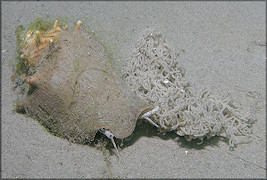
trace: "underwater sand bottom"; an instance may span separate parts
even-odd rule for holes
[[[117,2],[113,4],[97,3],[80,4],[75,2],[69,3],[62,3],[59,8],[55,4],[47,2],[41,3],[18,3],[4,2],[2,7],[3,23],[3,29],[2,50],[7,50],[2,55],[2,170],[1,174],[3,178],[50,178],[54,177],[93,178],[111,177],[130,178],[161,178],[165,177],[174,178],[199,178],[226,177],[230,178],[239,177],[243,178],[266,177],[265,114],[265,64],[263,59],[266,50],[261,46],[253,45],[254,40],[262,40],[266,37],[264,31],[265,21],[254,22],[264,13],[263,3],[221,3],[222,7],[214,4],[199,3],[197,7],[189,3],[183,3],[176,5],[172,3],[144,3],[138,4]],[[200,146],[170,134],[158,135],[156,129],[148,125],[140,126],[136,131],[130,145],[120,151],[120,161],[115,155],[108,157],[103,152],[92,147],[74,144],[49,134],[45,129],[34,120],[13,112],[13,98],[10,90],[11,86],[10,78],[11,72],[7,62],[13,58],[13,51],[15,51],[14,32],[16,26],[25,23],[27,19],[48,13],[59,13],[67,16],[71,13],[73,18],[79,18],[81,11],[85,12],[84,16],[95,17],[97,13],[102,14],[108,20],[98,19],[105,28],[114,28],[110,31],[118,32],[122,50],[126,50],[124,55],[131,54],[131,50],[137,39],[137,30],[144,30],[147,25],[163,33],[168,43],[174,46],[173,50],[177,49],[181,55],[181,63],[186,69],[186,75],[196,88],[201,87],[216,88],[218,94],[223,95],[224,92],[230,92],[237,102],[241,103],[245,109],[250,109],[254,101],[245,94],[249,91],[256,91],[260,94],[262,99],[257,105],[256,114],[257,120],[253,127],[254,133],[263,138],[262,142],[253,140],[250,144],[241,144],[233,151],[228,151],[228,143],[215,137]],[[217,29],[210,24],[223,24],[228,30]],[[198,31],[200,26],[206,28],[206,33]],[[137,24],[135,20],[136,13],[141,15]],[[227,39],[228,32],[232,31],[234,35]],[[200,14],[204,15],[198,21],[194,20]],[[129,37],[127,42],[122,41],[123,37]],[[213,50],[218,53],[210,58]],[[123,14],[125,9],[129,10],[127,15]],[[206,49],[216,46],[210,52]],[[214,35],[213,40],[206,35]],[[126,20],[117,21],[118,17]],[[112,22],[112,26],[104,25]],[[151,16],[145,16],[148,11]],[[124,27],[118,30],[117,26]]]

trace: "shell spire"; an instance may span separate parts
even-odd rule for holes
[[[67,30],[68,27],[66,26],[62,29],[59,24],[58,20],[56,20],[53,27],[49,32],[45,33],[41,33],[40,31],[36,30],[31,30],[26,33],[26,36],[23,42],[24,42],[24,48],[22,49],[22,53],[20,57],[31,67],[35,65],[41,53],[48,47],[50,41],[51,43],[55,37],[62,31]]]

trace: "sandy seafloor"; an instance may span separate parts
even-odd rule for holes
[[[2,86],[1,141],[2,145],[1,164],[1,178],[107,178],[111,177],[122,178],[251,178],[266,178],[266,153],[265,80],[266,42],[265,35],[265,2],[79,2],[2,2],[2,32],[1,37],[2,49]],[[15,44],[15,27],[20,24],[25,25],[39,17],[45,16],[58,17],[67,16],[70,21],[74,22],[80,19],[88,19],[90,28],[97,32],[104,32],[108,35],[106,41],[111,41],[117,51],[118,60],[126,61],[130,56],[140,35],[146,28],[151,28],[158,32],[162,33],[173,52],[180,52],[179,62],[186,70],[186,77],[195,88],[201,89],[206,87],[218,95],[225,95],[229,93],[246,111],[256,110],[257,121],[253,127],[253,133],[262,138],[262,141],[254,140],[249,144],[241,144],[233,151],[229,151],[227,143],[217,138],[206,141],[202,146],[197,146],[195,142],[186,143],[183,137],[177,140],[175,135],[158,135],[157,130],[149,125],[138,127],[130,144],[120,152],[120,160],[114,154],[108,158],[111,163],[106,163],[102,151],[90,146],[74,144],[50,134],[36,121],[23,115],[12,112],[14,108],[13,102],[15,98],[11,90],[12,85],[10,78],[12,72],[10,65],[14,58]],[[258,98],[252,98],[247,95],[249,91],[257,92]]]

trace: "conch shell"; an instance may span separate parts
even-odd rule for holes
[[[115,69],[113,61],[108,54],[106,49],[96,38],[93,34],[85,31],[82,27],[82,22],[78,21],[77,25],[72,32],[67,31],[67,27],[61,29],[57,20],[52,30],[45,34],[34,31],[29,31],[25,39],[25,46],[22,50],[22,59],[31,67],[35,69],[33,74],[25,79],[30,87],[24,99],[17,107],[18,110],[24,110],[28,114],[36,118],[55,135],[63,137],[73,142],[81,143],[85,143],[94,139],[96,133],[100,130],[109,135],[113,143],[113,137],[124,138],[132,134],[138,119],[146,119],[153,124],[153,121],[149,117],[156,111],[154,109],[128,89],[128,87]]]

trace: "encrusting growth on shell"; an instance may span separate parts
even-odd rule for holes
[[[34,66],[39,57],[43,51],[44,51],[48,44],[54,41],[53,38],[57,36],[61,31],[69,29],[66,26],[62,29],[59,24],[58,20],[56,20],[54,24],[53,29],[48,32],[49,33],[44,34],[37,30],[31,30],[26,33],[26,37],[24,41],[24,47],[22,50],[23,53],[22,53],[20,57],[30,66]]]

